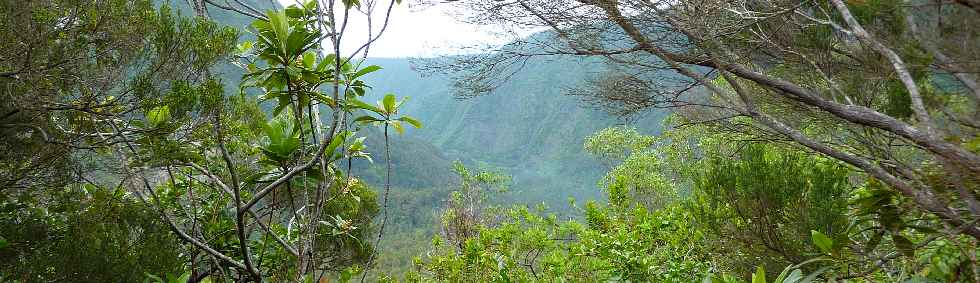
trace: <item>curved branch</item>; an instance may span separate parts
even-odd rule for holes
[[[935,127],[929,114],[925,107],[919,88],[914,80],[905,63],[898,54],[877,40],[863,28],[861,24],[856,20],[842,0],[831,0],[841,16],[851,28],[855,36],[866,45],[870,47],[890,61],[898,76],[908,92],[911,100],[911,107],[918,119],[924,125],[926,133],[935,133]]]
[[[269,19],[260,13],[254,13],[250,11],[240,9],[231,5],[222,5],[215,2],[211,0],[202,0],[210,4],[221,9],[235,12],[255,19],[262,20],[267,20]],[[250,7],[246,5],[246,7]]]
[[[651,42],[641,31],[622,15],[616,6],[601,0],[589,0],[588,2],[604,10],[609,18],[643,49],[665,61],[670,61],[713,68],[724,69],[741,78],[747,79],[763,86],[777,90],[777,93],[791,99],[817,108],[850,122],[880,129],[894,133],[905,138],[931,152],[947,159],[975,173],[980,173],[980,156],[965,149],[937,137],[928,131],[922,131],[902,121],[867,107],[852,105],[846,105],[827,100],[810,90],[788,81],[757,72],[741,64],[712,61],[701,58],[692,57],[669,52]],[[683,68],[675,69],[685,75]],[[699,39],[689,34],[691,40]]]

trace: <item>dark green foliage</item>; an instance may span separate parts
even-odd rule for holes
[[[0,55],[1,86],[4,101],[0,106],[0,130],[3,134],[0,140],[3,187],[0,191],[0,202],[4,207],[0,217],[4,223],[3,236],[8,244],[3,250],[2,280],[103,282],[110,281],[139,282],[148,274],[167,274],[180,270],[187,255],[160,215],[120,184],[118,172],[122,158],[113,157],[106,145],[117,143],[97,133],[113,131],[112,127],[125,127],[160,135],[175,131],[174,122],[188,119],[189,113],[213,108],[215,91],[220,94],[220,84],[199,77],[205,68],[224,57],[237,38],[238,32],[209,22],[179,17],[167,5],[155,9],[149,1],[32,1],[0,4],[0,36],[6,45]],[[153,154],[187,160],[192,157],[176,155],[183,145],[144,135],[132,138],[150,145],[145,149]],[[112,120],[124,114],[128,121]]]
[[[378,232],[373,221],[380,211],[377,189],[369,186],[355,178],[350,185],[340,183],[333,188],[332,195],[339,195],[339,200],[330,203],[323,211],[323,218],[325,222],[321,224],[319,233],[324,236],[318,240],[317,244],[322,254],[323,266],[330,267],[335,271],[340,271],[350,266],[366,262],[371,253],[375,251],[373,244],[369,241]],[[341,191],[346,187],[347,192]]]
[[[714,155],[705,160],[694,184],[695,189],[696,207],[702,223],[706,224],[726,242],[744,246],[743,251],[755,258],[762,258],[773,264],[769,270],[778,270],[789,263],[799,263],[817,253],[813,244],[806,241],[811,238],[811,230],[816,230],[834,239],[846,239],[848,226],[847,209],[847,197],[852,188],[848,181],[849,170],[835,162],[802,153],[762,144],[749,144],[742,147],[731,156]]]
[[[0,249],[0,281],[43,282],[67,281],[78,282],[141,282],[146,274],[168,274],[181,270],[186,258],[181,253],[180,243],[171,235],[169,227],[159,219],[158,215],[122,189],[108,189],[87,185],[53,192],[45,197],[46,207],[29,207],[33,203],[39,203],[41,199],[22,198],[0,202],[0,225],[7,227],[0,232],[0,236],[8,242],[7,246]]]

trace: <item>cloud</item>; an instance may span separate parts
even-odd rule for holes
[[[442,55],[453,55],[470,53],[486,49],[481,47],[500,45],[511,40],[490,28],[462,23],[449,14],[452,5],[427,5],[409,4],[410,1],[402,1],[401,5],[394,5],[388,25],[381,37],[370,46],[369,57],[430,57]],[[341,45],[343,53],[350,54],[366,42],[368,33],[367,16],[352,9]],[[376,35],[382,27],[388,1],[378,0],[379,2],[373,13],[371,32]],[[284,5],[294,4],[296,0],[279,0]]]

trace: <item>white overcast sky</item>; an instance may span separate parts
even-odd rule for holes
[[[458,21],[451,14],[451,5],[432,5],[423,7],[408,0],[394,7],[388,26],[381,38],[371,45],[369,57],[429,57],[443,55],[453,55],[474,52],[463,47],[498,45],[511,41],[512,37],[490,28],[466,24]],[[366,17],[358,12],[352,11],[342,45],[343,53],[349,54],[366,41],[367,28]],[[375,34],[380,29],[388,2],[383,0],[379,0],[379,4],[374,13],[373,28]],[[278,0],[285,6],[293,4],[297,0]]]

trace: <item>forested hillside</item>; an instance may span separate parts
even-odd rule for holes
[[[658,134],[665,111],[654,111],[628,121],[619,119],[583,102],[577,97],[565,95],[568,90],[585,84],[587,79],[600,73],[605,66],[597,62],[588,62],[569,57],[536,59],[491,95],[462,100],[456,98],[449,79],[438,75],[427,76],[412,69],[412,59],[372,59],[367,62],[383,67],[385,71],[369,80],[375,97],[390,92],[408,96],[413,103],[406,105],[405,113],[425,121],[446,121],[415,130],[409,130],[405,137],[427,141],[435,147],[443,160],[459,160],[471,166],[497,170],[513,178],[511,197],[526,203],[544,203],[557,208],[565,207],[570,196],[581,200],[602,198],[595,186],[607,168],[585,153],[582,146],[587,136],[603,128],[628,123],[648,134]],[[413,150],[406,159],[428,159],[426,154],[415,155]],[[440,162],[425,162],[414,165],[395,167],[431,166]],[[452,175],[446,162],[441,172],[446,176]],[[404,175],[395,179],[416,175],[407,170]],[[404,149],[412,150],[413,145],[404,145]],[[422,183],[429,187],[433,183]]]
[[[506,1],[376,0],[38,0],[0,2],[0,282],[703,282],[712,283],[909,282],[980,282],[980,32],[980,1],[936,1],[524,0]],[[374,58],[373,48],[410,48],[405,42],[443,31],[462,36],[466,25],[509,34],[513,40],[460,55],[419,58]],[[420,7],[441,10],[456,21],[437,24]]]

